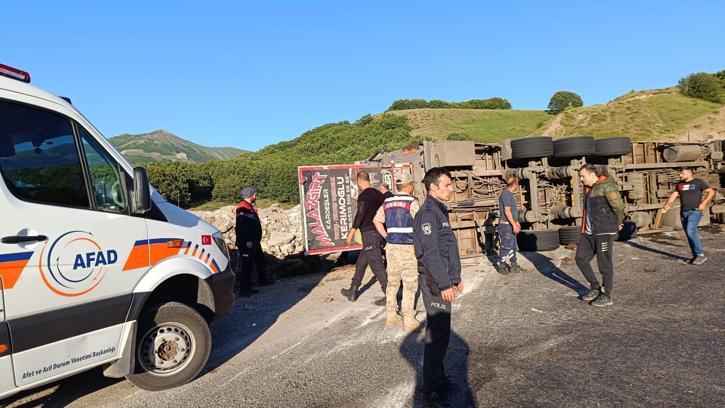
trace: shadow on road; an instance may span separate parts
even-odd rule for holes
[[[660,255],[678,260],[685,261],[690,259],[687,257],[677,255],[667,252],[635,242],[631,241],[625,241],[624,244],[632,247],[638,249]]]
[[[446,374],[458,388],[452,398],[453,406],[463,408],[476,407],[475,394],[472,390],[468,378],[469,346],[456,332],[451,331],[450,343],[444,363],[446,368]],[[412,407],[417,408],[424,408],[429,406],[422,397],[421,389],[423,382],[423,357],[425,342],[425,336],[418,332],[414,332],[407,335],[400,347],[401,354],[411,366],[415,369],[416,375],[415,389],[412,398]]]
[[[533,252],[521,252],[520,254],[532,263],[539,273],[548,278],[575,291],[579,296],[586,294],[588,291],[587,287],[582,284],[576,279],[572,277],[553,264],[549,258],[539,253]]]

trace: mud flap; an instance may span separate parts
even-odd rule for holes
[[[107,377],[112,378],[121,378],[133,372],[135,365],[136,334],[137,328],[137,321],[133,321],[125,339],[122,340],[121,345],[123,351],[121,357],[117,360],[104,368],[103,374]]]

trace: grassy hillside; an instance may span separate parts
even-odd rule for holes
[[[153,132],[135,135],[125,134],[109,138],[110,142],[126,157],[135,164],[169,161],[186,161],[200,163],[212,160],[226,160],[237,156],[244,151],[229,147],[206,147],[190,142],[164,130],[158,130]]]
[[[556,136],[581,135],[603,136],[620,135],[629,135],[637,139],[669,139],[678,140],[685,139],[689,131],[699,124],[699,129],[717,121],[707,121],[700,123],[703,117],[717,115],[722,105],[683,96],[673,88],[667,89],[635,92],[628,93],[605,104],[586,107],[568,109],[538,129],[534,133]],[[706,138],[707,131],[701,133]]]
[[[415,138],[437,139],[464,138],[477,141],[496,142],[508,138],[515,138],[535,133],[537,129],[550,121],[552,116],[543,111],[527,110],[487,110],[465,109],[413,109],[392,111],[387,114],[402,116],[406,118],[411,129],[411,135]]]

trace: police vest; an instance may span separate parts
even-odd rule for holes
[[[386,242],[394,244],[413,244],[413,218],[410,213],[410,208],[412,203],[416,198],[409,195],[397,195],[388,198],[384,201],[383,206],[385,217],[385,222],[387,233]]]

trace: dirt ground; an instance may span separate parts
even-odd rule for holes
[[[679,262],[689,254],[681,232],[646,236],[615,245],[615,286],[613,307],[597,309],[578,299],[585,283],[573,260],[573,251],[564,248],[548,253],[519,254],[527,272],[505,276],[497,274],[483,257],[464,261],[465,294],[454,303],[453,333],[446,361],[447,370],[472,405],[484,407],[725,407],[725,233],[718,225],[702,231],[709,261],[698,267]],[[419,394],[423,346],[421,333],[408,334],[383,326],[384,313],[373,302],[383,294],[373,282],[354,304],[341,297],[339,289],[349,284],[353,267],[348,265],[328,272],[279,279],[274,286],[262,288],[258,296],[238,300],[233,312],[213,323],[214,346],[208,366],[198,380],[177,389],[154,393],[138,390],[126,381],[105,379],[97,369],[3,400],[10,407],[53,406],[174,407],[423,407]]]

